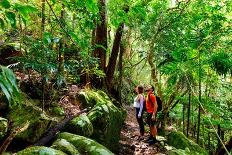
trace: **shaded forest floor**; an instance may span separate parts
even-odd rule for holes
[[[119,155],[162,155],[166,154],[167,150],[162,146],[160,142],[156,143],[157,144],[150,145],[143,140],[140,140],[139,137],[139,127],[137,121],[135,117],[135,112],[133,108],[134,107],[129,107],[126,107],[127,113],[127,117],[125,122],[121,131],[121,135]],[[145,139],[147,139],[149,135],[149,131],[147,127],[145,127],[146,132],[144,138]]]

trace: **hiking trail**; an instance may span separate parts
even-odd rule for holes
[[[119,155],[164,155],[168,152],[167,151],[163,145],[160,144],[163,142],[162,138],[164,137],[159,136],[160,142],[156,143],[157,144],[150,145],[144,141],[148,138],[149,134],[149,131],[148,126],[147,128],[145,124],[145,135],[143,140],[140,140],[139,137],[139,127],[137,121],[135,117],[135,112],[133,107],[132,107],[126,106],[128,107],[125,107],[127,111],[127,117],[124,123],[122,130],[121,129],[120,142],[119,140],[120,146]]]

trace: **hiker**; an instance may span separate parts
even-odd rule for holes
[[[147,122],[149,126],[150,130],[150,135],[148,139],[147,138],[147,142],[150,144],[153,144],[157,142],[156,137],[157,133],[156,122],[157,106],[158,107],[156,100],[156,97],[153,92],[154,92],[154,87],[150,85],[146,88],[147,93],[146,100],[146,104],[147,118]]]
[[[140,85],[136,87],[135,90],[137,94],[137,95],[134,99],[134,105],[133,105],[135,109],[136,114],[136,118],[138,122],[140,130],[140,134],[139,139],[142,139],[144,135],[144,130],[143,115],[143,110],[144,106],[143,105],[144,101],[144,97],[143,94],[144,90],[143,86]]]

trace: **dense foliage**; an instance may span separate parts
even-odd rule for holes
[[[232,28],[232,0],[183,0],[179,1],[171,0],[71,0],[64,1],[53,0],[0,0],[0,43],[15,47],[15,51],[20,51],[21,55],[15,58],[21,64],[18,69],[28,75],[32,70],[40,75],[41,88],[43,93],[50,83],[56,88],[75,83],[106,89],[125,105],[132,102],[133,91],[135,86],[139,84],[153,84],[156,88],[155,93],[160,96],[163,102],[162,121],[162,127],[172,122],[180,130],[206,148],[213,151],[220,146],[215,129],[224,143],[230,139],[232,132],[232,92]],[[0,85],[8,100],[18,103],[19,90],[16,86],[15,80],[11,72],[5,68],[1,66],[0,79]]]

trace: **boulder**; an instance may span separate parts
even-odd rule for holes
[[[190,152],[192,153],[189,153],[195,155],[199,154],[203,155],[205,154],[207,155],[207,152],[197,144],[191,140],[186,137],[183,133],[179,132],[175,132],[177,131],[173,132],[172,131],[169,135],[168,133],[167,143],[172,146],[176,148],[177,149],[181,149],[179,152],[181,152],[181,150],[188,150],[188,148]],[[178,152],[178,150],[175,152],[172,153],[178,153]],[[187,151],[186,151],[184,152],[189,152]]]
[[[68,155],[63,152],[58,150],[56,150],[52,148],[41,146],[36,146],[34,147],[29,147],[21,151],[16,153],[16,155]]]
[[[89,119],[86,115],[87,114],[83,114],[79,116],[70,121],[65,127],[65,129],[63,131],[69,132],[75,134],[81,135],[87,137],[91,136],[93,132],[93,126]]]
[[[94,103],[94,107],[91,110],[88,115],[88,117],[93,126],[94,129],[91,138],[97,141],[105,146],[111,150],[111,151],[116,152],[118,151],[120,136],[120,132],[124,121],[126,116],[126,112],[120,107],[116,107],[112,102],[108,96],[102,91],[90,91],[86,94],[88,94],[89,101],[93,101],[91,102]]]
[[[53,148],[57,150],[59,150],[67,154],[68,155],[80,155],[79,151],[77,150],[75,146],[66,140],[64,139],[58,139],[53,143],[54,144],[50,147]]]
[[[8,120],[4,118],[0,117],[0,140],[6,135],[8,127]]]
[[[27,121],[29,121],[30,124],[28,128],[24,131],[18,134],[15,138],[15,139],[24,141],[29,143],[33,143],[37,142],[40,138],[47,130],[50,126],[58,122],[58,119],[53,117],[49,117],[45,112],[42,112],[42,109],[34,105],[32,101],[25,98],[24,99],[23,98],[24,102],[21,106],[22,107],[14,107],[8,111],[7,119],[12,121],[13,123],[13,128],[19,127]]]
[[[113,153],[107,149],[107,148],[100,144],[95,141],[85,137],[69,133],[65,132],[58,134],[58,138],[67,140],[69,142],[75,146],[81,154],[96,155],[113,155]]]

